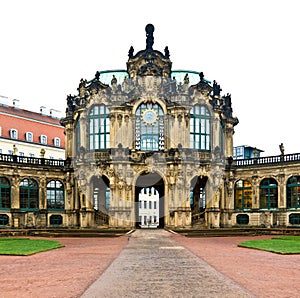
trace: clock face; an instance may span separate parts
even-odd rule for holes
[[[154,125],[157,119],[157,115],[156,111],[151,109],[146,109],[148,110],[144,110],[142,114],[142,119],[145,123],[146,124],[150,125]]]

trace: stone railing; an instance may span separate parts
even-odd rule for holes
[[[292,163],[292,162],[300,164],[300,153],[294,153],[296,154],[292,154],[273,156],[269,156],[256,158],[244,159],[237,159],[232,161],[231,167],[238,168],[242,167],[257,166],[261,166],[275,164],[273,165],[287,163]],[[230,164],[227,165],[230,167]]]
[[[25,156],[21,156],[6,154],[0,154],[0,164],[10,164],[14,163],[15,164],[20,164],[34,166],[42,166],[59,167],[63,168],[65,165],[65,161],[63,160],[41,158],[38,158]]]

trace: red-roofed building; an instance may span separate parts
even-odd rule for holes
[[[41,157],[41,149],[44,153],[44,157],[50,159],[65,159],[65,142],[64,127],[60,125],[60,120],[52,116],[45,115],[44,113],[38,113],[18,108],[14,106],[0,105],[0,153],[7,154],[15,154],[20,156]]]

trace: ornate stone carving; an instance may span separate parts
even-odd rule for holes
[[[209,81],[206,80],[205,81],[203,72],[200,72],[199,77],[200,75],[200,80],[196,85],[192,85],[190,89],[191,91],[196,90],[200,92],[202,94],[206,96],[208,96],[211,92],[213,88],[210,86]]]

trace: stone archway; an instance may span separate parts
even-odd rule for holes
[[[151,173],[147,173],[145,172],[141,173],[136,182],[135,189],[135,223],[136,227],[141,227],[142,220],[145,224],[145,220],[151,222],[150,215],[145,219],[146,213],[143,213],[144,218],[141,219],[140,210],[140,204],[142,204],[143,209],[149,209],[149,215],[152,208],[153,210],[155,206],[154,204],[149,206],[150,202],[144,203],[146,200],[140,203],[140,195],[142,190],[149,191],[153,193],[158,193],[159,198],[158,203],[156,207],[159,211],[157,215],[158,217],[157,221],[159,229],[165,227],[165,207],[164,209],[165,200],[164,195],[165,197],[164,183],[163,179],[157,172]]]
[[[207,192],[206,187],[208,179],[209,178],[205,176],[203,177],[196,176],[191,180],[190,189],[190,205],[192,213],[192,225],[199,224],[205,224],[205,214],[207,199]]]
[[[95,214],[95,222],[96,226],[108,225],[109,221],[110,194],[109,181],[107,177],[103,176],[97,177],[98,176],[93,176],[91,180],[92,189],[93,205],[94,210]]]

